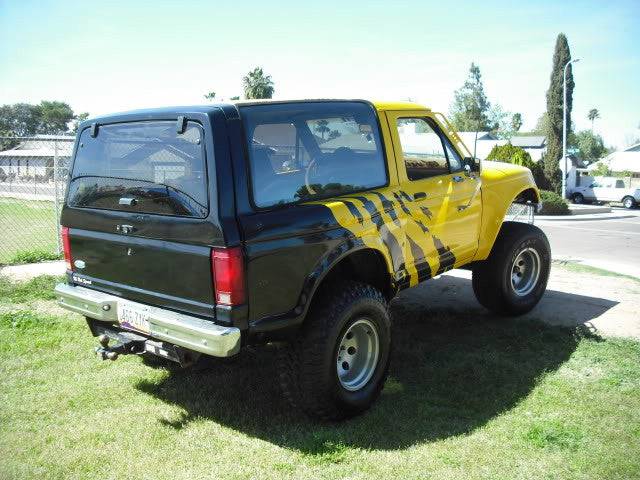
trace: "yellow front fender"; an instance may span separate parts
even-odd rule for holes
[[[540,195],[531,171],[527,168],[512,164],[499,162],[483,161],[481,174],[482,182],[482,222],[479,241],[479,247],[474,260],[483,260],[488,257],[501,227],[508,210],[512,203],[529,201],[535,204],[540,203]]]

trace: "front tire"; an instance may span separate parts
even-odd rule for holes
[[[623,206],[627,209],[633,209],[636,205],[635,199],[633,197],[629,196],[625,197],[624,197],[622,201]]]
[[[284,394],[291,404],[302,409],[308,415],[324,420],[339,420],[359,414],[368,409],[379,396],[388,374],[391,345],[391,323],[386,300],[380,292],[372,286],[357,282],[343,282],[320,294],[303,326],[298,338],[280,350],[279,359],[280,382]]]
[[[514,222],[504,222],[497,239],[487,260],[478,263],[473,269],[472,284],[475,296],[482,305],[493,312],[504,315],[520,315],[528,312],[535,307],[545,292],[550,270],[551,254],[549,244],[545,234],[539,228],[529,224]]]

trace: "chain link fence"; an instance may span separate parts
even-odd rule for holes
[[[67,175],[73,147],[74,137],[68,136],[38,135],[34,137],[0,137],[0,264],[6,264],[57,258],[61,252],[59,218],[61,208],[65,194]]]

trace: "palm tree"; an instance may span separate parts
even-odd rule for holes
[[[325,139],[325,133],[330,132],[330,128],[326,125],[328,125],[328,121],[323,119],[317,121],[317,126],[316,124],[315,130],[321,134],[322,141],[323,140]]]
[[[591,120],[592,124],[592,133],[593,131],[595,118],[596,119],[600,118],[600,115],[598,109],[592,108],[588,113],[588,119]]]
[[[216,92],[212,91],[211,91],[204,95],[205,100],[213,101],[214,100],[216,96]]]
[[[261,67],[256,67],[243,78],[243,86],[246,99],[255,99],[272,98],[274,91],[274,85],[270,75],[265,75]]]

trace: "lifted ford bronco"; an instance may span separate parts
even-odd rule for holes
[[[230,358],[244,346],[279,342],[280,379],[286,398],[312,416],[328,419],[344,418],[366,410],[380,394],[389,368],[392,329],[387,303],[400,291],[456,267],[473,269],[473,289],[480,304],[502,315],[518,315],[533,309],[545,291],[550,265],[550,249],[544,233],[531,224],[503,221],[512,203],[538,206],[539,193],[529,169],[509,164],[476,161],[444,117],[412,103],[373,103],[357,100],[255,102],[136,111],[88,120],[80,126],[61,220],[68,281],[55,287],[59,305],[84,315],[101,345],[97,350],[103,358],[114,359],[123,354],[156,355],[187,365],[202,355]]]

